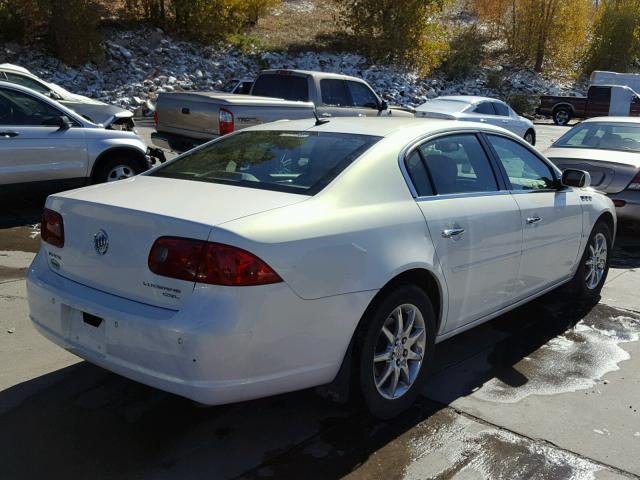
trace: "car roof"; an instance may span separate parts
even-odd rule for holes
[[[314,76],[320,76],[324,78],[327,78],[355,80],[359,81],[364,82],[364,80],[360,78],[352,76],[337,73],[316,71],[307,70],[289,69],[284,68],[282,69],[274,69],[262,70],[259,75],[266,74],[278,74],[282,72],[288,72],[285,74],[292,74]]]
[[[618,116],[603,116],[601,117],[593,117],[585,120],[580,123],[591,123],[595,122],[602,123],[625,123],[640,124],[640,117]]]
[[[294,120],[295,121],[284,120],[263,124],[245,129],[246,130],[306,131],[368,135],[383,137],[400,137],[409,139],[432,133],[445,132],[460,130],[474,130],[493,131],[507,133],[517,139],[517,137],[504,129],[490,125],[475,122],[409,117],[336,117],[318,126],[314,119]]]
[[[433,100],[440,100],[451,101],[462,102],[470,104],[475,104],[486,101],[493,101],[503,103],[501,100],[493,98],[487,97],[467,95],[459,95],[455,96],[442,96],[434,98]]]
[[[0,64],[0,70],[16,72],[26,74],[33,76],[33,74],[27,69],[23,67],[12,64],[6,63],[2,63],[4,64]]]

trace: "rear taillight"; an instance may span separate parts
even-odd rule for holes
[[[157,111],[154,111],[153,114],[153,121],[156,128],[158,125],[158,115]]]
[[[177,237],[162,237],[156,240],[150,251],[148,262],[150,270],[157,275],[208,284],[232,286],[246,286],[261,285],[282,282],[281,278],[265,263],[254,255],[244,250],[232,246],[216,243]]]
[[[640,171],[634,178],[628,186],[627,189],[630,190],[640,190]]]
[[[52,210],[45,208],[42,215],[41,232],[41,236],[42,240],[54,246],[61,248],[64,246],[64,225],[62,216],[58,213]]]
[[[219,112],[219,135],[225,135],[234,132],[234,120],[233,113],[223,108],[221,108]]]

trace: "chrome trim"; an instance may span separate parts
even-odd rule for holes
[[[497,190],[499,191],[483,192],[467,192],[451,194],[447,194],[427,196],[421,196],[415,197],[416,202],[434,201],[450,199],[463,198],[469,198],[491,196],[505,195],[509,195],[511,193],[507,190]]]
[[[465,230],[462,228],[456,227],[458,228],[452,228],[444,229],[441,233],[442,238],[456,238],[461,236],[464,234]]]
[[[542,220],[541,217],[537,216],[532,216],[534,217],[529,217],[526,219],[526,223],[529,224],[535,224],[541,221]]]

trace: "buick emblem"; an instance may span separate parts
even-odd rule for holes
[[[109,238],[107,234],[104,230],[99,230],[94,236],[94,248],[97,254],[101,255],[105,255],[108,249],[109,245]]]

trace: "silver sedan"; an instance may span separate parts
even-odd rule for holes
[[[536,134],[533,122],[519,115],[507,104],[499,100],[486,97],[472,96],[443,96],[432,99],[421,105],[416,110],[416,117],[447,119],[466,121],[471,121],[490,124],[504,128],[523,138],[531,145],[535,145]]]
[[[575,126],[561,137],[544,154],[561,169],[576,168],[590,172],[591,178],[591,186],[607,194],[614,201],[618,218],[621,223],[631,223],[640,224],[640,117],[612,117],[594,117]]]

